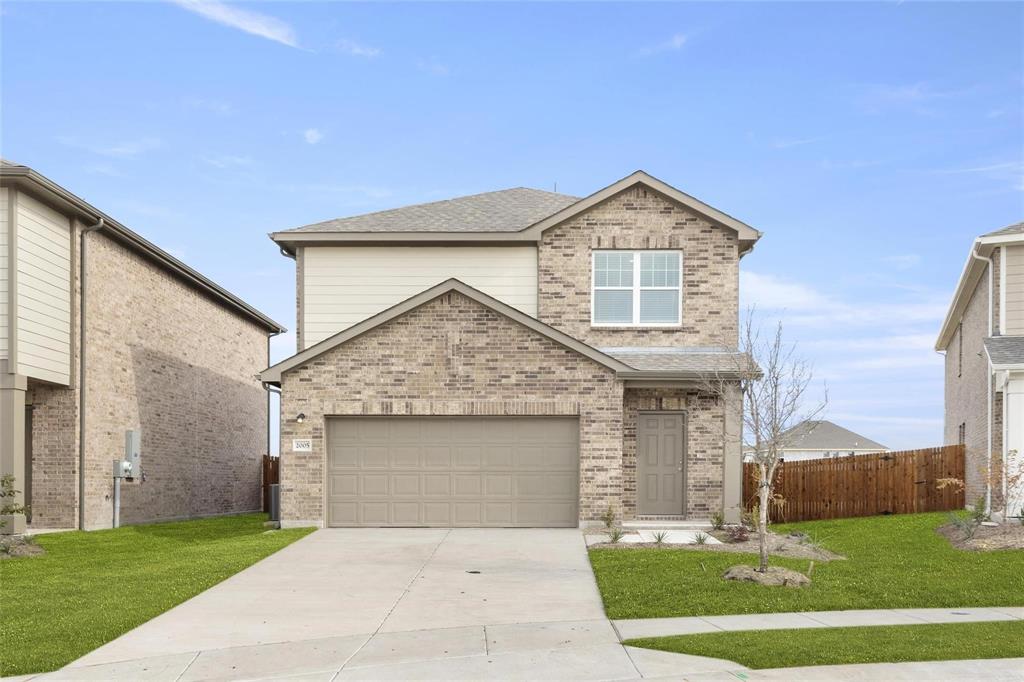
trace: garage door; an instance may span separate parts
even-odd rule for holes
[[[578,523],[578,421],[574,418],[536,417],[338,417],[328,419],[328,524],[334,526],[545,527],[575,527]]]

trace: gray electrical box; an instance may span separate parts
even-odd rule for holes
[[[141,480],[142,476],[141,459],[141,429],[134,429],[125,431],[125,439],[124,460],[129,465],[126,477],[132,479]]]

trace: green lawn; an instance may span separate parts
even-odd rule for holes
[[[756,565],[756,555],[667,549],[594,549],[589,553],[608,616],[613,619],[848,609],[1024,605],[1024,551],[969,552],[955,549],[934,530],[948,520],[945,512],[797,523],[774,527],[778,533],[798,529],[847,559],[815,563],[811,585],[804,588],[772,588],[720,579],[727,567],[741,563]],[[772,558],[772,563],[807,572],[809,561]]]
[[[252,514],[192,521],[125,527],[113,530],[42,535],[36,540],[47,552],[42,556],[0,560],[0,676],[54,670],[210,587],[311,532],[311,528],[269,531],[263,525],[265,515]]]
[[[919,661],[1024,657],[1024,621],[993,622],[815,629],[727,632],[630,640],[629,645],[673,652],[731,660],[753,669],[856,663]]]

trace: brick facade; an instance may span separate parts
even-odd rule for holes
[[[282,520],[326,522],[324,507],[325,416],[330,415],[580,415],[580,517],[595,520],[610,504],[619,510],[622,486],[622,410],[623,386],[612,371],[458,293],[450,292],[374,329],[290,371],[282,376]],[[312,438],[313,448],[311,453],[291,453],[289,445],[293,438]],[[307,416],[301,425],[293,418],[301,412]]]
[[[686,516],[698,520],[706,520],[723,509],[723,471],[725,452],[725,402],[714,396],[692,389],[668,388],[627,388],[624,393],[623,426],[623,497],[624,519],[636,518],[637,422],[639,411],[685,411],[687,415],[687,446],[685,464],[685,492]]]
[[[260,506],[260,461],[267,448],[267,395],[254,374],[267,365],[267,332],[101,232],[87,235],[86,400],[85,412],[86,478],[85,528],[94,529],[112,526],[112,460],[123,454],[125,429],[142,429],[142,466],[146,481],[125,482],[122,489],[121,523],[134,523],[258,510]],[[30,385],[33,414],[32,526],[38,527],[70,527],[78,523],[78,388]],[[75,321],[79,320],[77,285],[73,296]],[[77,382],[77,356],[73,373]]]
[[[963,424],[965,448],[966,503],[972,505],[985,494],[988,465],[989,431],[988,418],[988,362],[983,342],[988,333],[989,277],[986,271],[979,281],[965,309],[959,326],[946,349],[945,362],[945,443],[954,444],[960,442],[960,431]]]
[[[735,348],[738,341],[738,280],[739,266],[738,243],[734,232],[718,227],[645,186],[637,185],[610,198],[587,211],[545,232],[538,249],[538,319],[593,346],[705,346],[722,345]],[[591,328],[591,282],[592,252],[597,249],[677,249],[683,251],[682,306],[682,325],[671,328]]]

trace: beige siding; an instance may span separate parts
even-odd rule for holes
[[[1024,335],[1024,246],[1020,245],[1004,246],[1005,253],[1004,296],[1005,309],[1001,312],[1004,316],[1004,333],[1008,335]]]
[[[4,186],[0,191],[0,359],[8,359],[8,302],[9,298],[8,277],[9,222],[8,217],[8,189]]]
[[[534,246],[498,247],[308,247],[304,249],[301,321],[303,347],[307,347],[445,280],[454,277],[532,316],[537,314],[537,254]]]
[[[17,260],[16,293],[17,317],[16,327],[18,371],[26,376],[66,385],[70,380],[71,283],[70,222],[68,218],[24,193],[19,193],[17,201],[16,232]]]

